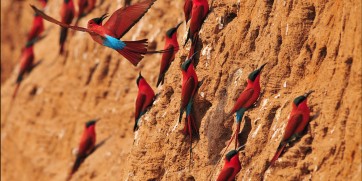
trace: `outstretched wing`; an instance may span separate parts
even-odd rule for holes
[[[115,34],[118,39],[120,38],[130,30],[144,15],[153,4],[156,0],[145,0],[145,1],[137,3],[133,5],[126,7],[121,8],[114,12],[107,22],[104,25],[104,27],[111,31]]]
[[[65,28],[69,28],[79,31],[87,32],[93,34],[98,34],[96,33],[95,32],[85,28],[76,26],[69,25],[65,23],[63,23],[47,15],[42,11],[36,8],[35,6],[31,5],[30,5],[36,13],[40,15],[44,19],[48,21],[56,24]]]

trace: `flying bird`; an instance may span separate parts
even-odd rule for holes
[[[135,132],[138,128],[138,125],[140,117],[146,113],[148,109],[152,106],[155,96],[155,94],[153,90],[150,86],[142,76],[140,72],[139,74],[139,76],[137,79],[138,93],[135,106],[135,121],[134,130]]]
[[[179,49],[179,45],[177,39],[177,30],[182,23],[181,21],[176,27],[169,29],[166,33],[166,40],[164,48],[170,50],[170,51],[163,54],[162,57],[161,61],[160,72],[158,78],[158,80],[156,86],[162,85],[164,81],[165,75],[169,68],[171,64],[174,60],[175,59],[175,55],[178,51]]]
[[[225,163],[217,179],[217,181],[234,181],[237,174],[240,172],[241,168],[241,164],[239,158],[239,153],[241,149],[244,146],[240,146],[240,147],[234,150],[232,150],[225,155]]]
[[[59,25],[65,28],[70,28],[79,31],[88,32],[91,36],[93,40],[102,45],[106,46],[115,50],[131,62],[135,66],[141,61],[145,54],[150,53],[164,53],[170,50],[152,51],[147,51],[147,39],[140,40],[136,41],[121,41],[120,38],[124,36],[144,15],[153,4],[157,0],[147,0],[134,4],[130,6],[121,8],[115,11],[104,25],[102,25],[103,20],[107,17],[107,13],[98,18],[94,18],[88,21],[87,28],[80,27],[76,26],[72,26],[58,21],[51,17],[47,15],[33,6],[34,11],[38,13],[46,20]]]
[[[303,95],[296,98],[294,100],[292,104],[292,110],[290,114],[288,122],[282,139],[276,152],[269,165],[269,167],[272,166],[279,157],[285,148],[287,144],[288,144],[293,141],[293,140],[298,139],[302,136],[302,133],[309,122],[310,118],[310,110],[307,104],[307,98],[313,91],[309,91]]]
[[[60,13],[61,19],[61,23],[69,26],[71,23],[73,19],[75,14],[75,10],[74,5],[72,0],[64,0],[63,4],[62,5]],[[64,51],[64,46],[67,36],[68,32],[68,28],[64,27],[61,27],[60,34],[60,38],[59,42],[60,48],[59,52],[61,55]],[[37,12],[35,13],[40,14],[38,15],[42,16],[42,14]]]
[[[90,154],[94,151],[96,141],[96,137],[95,126],[97,121],[99,121],[99,119],[95,119],[87,122],[86,122],[84,130],[79,144],[78,153],[77,153],[75,162],[73,166],[67,179],[68,180],[70,180],[73,174],[78,170],[80,166],[86,158]]]
[[[231,138],[235,137],[235,149],[238,145],[238,136],[237,136],[240,131],[240,126],[242,118],[246,110],[247,110],[256,102],[259,97],[261,88],[260,87],[260,78],[261,72],[264,67],[266,63],[259,68],[255,70],[251,73],[249,74],[247,82],[247,86],[242,93],[241,93],[234,106],[229,112],[227,116],[228,119],[231,116],[236,112],[236,123],[237,123],[235,132],[233,137]]]

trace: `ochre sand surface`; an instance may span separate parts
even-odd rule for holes
[[[201,138],[193,143],[192,168],[189,167],[189,141],[180,132],[184,124],[177,124],[181,92],[181,64],[188,53],[189,44],[180,50],[166,75],[165,83],[160,89],[155,87],[159,70],[161,55],[148,55],[136,68],[116,52],[95,43],[88,34],[77,32],[69,34],[66,45],[66,56],[58,56],[59,27],[46,22],[47,37],[35,45],[36,61],[43,61],[22,83],[17,97],[10,110],[11,95],[13,91],[21,49],[26,40],[26,34],[31,25],[33,13],[28,3],[39,5],[34,1],[1,1],[1,181],[17,180],[59,181],[65,179],[74,160],[73,150],[77,147],[86,121],[100,116],[101,120],[96,126],[97,142],[109,138],[103,145],[88,157],[74,176],[72,180],[214,180],[222,167],[223,161],[216,165],[232,133],[233,120],[224,120],[227,111],[231,109],[239,94],[245,87],[248,74],[262,64],[268,62],[261,75],[262,94],[255,107],[247,112],[241,127],[241,141],[246,144],[244,152],[240,154],[242,169],[236,180],[361,180],[361,5],[359,0],[339,1],[231,0],[215,0],[213,9],[203,25],[200,36],[202,42],[200,59],[196,70],[200,80],[205,80],[196,97],[194,108]],[[182,0],[158,0],[145,16],[121,39],[128,40],[148,38],[152,50],[164,48],[164,32],[184,20]],[[266,170],[267,164],[274,154],[284,131],[293,99],[309,90],[315,90],[308,100],[311,110],[312,119],[304,136],[287,150],[271,169]],[[139,132],[133,134],[134,106],[137,93],[136,80],[139,70],[159,95],[152,108],[143,116]],[[86,26],[87,20],[115,10],[121,6],[120,1],[107,1],[80,21],[79,25]],[[50,1],[47,13],[59,19],[60,1]],[[178,30],[178,40],[182,45],[187,29],[184,24]]]

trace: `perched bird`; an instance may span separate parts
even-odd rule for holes
[[[189,20],[191,16],[193,2],[192,1],[194,0],[185,0],[184,6],[184,10],[186,25]]]
[[[243,92],[241,93],[234,106],[228,114],[227,117],[228,118],[236,112],[236,121],[237,125],[236,126],[236,130],[232,139],[235,135],[235,148],[237,147],[238,143],[238,136],[237,136],[240,131],[240,126],[242,118],[246,110],[250,108],[256,101],[259,97],[260,93],[260,78],[261,72],[264,67],[267,64],[265,63],[258,69],[249,74],[247,82],[247,86]]]
[[[177,30],[182,23],[181,21],[176,27],[169,29],[166,33],[166,40],[164,48],[170,50],[170,51],[165,53],[162,55],[160,71],[158,78],[158,80],[156,86],[158,86],[161,84],[163,84],[165,75],[169,68],[171,64],[174,60],[175,59],[175,55],[178,51],[179,49],[179,45],[177,39]]]
[[[43,19],[39,14],[35,13],[34,16],[32,27],[29,33],[28,32],[27,42],[31,41],[36,38],[39,37],[44,30],[44,26]]]
[[[78,153],[77,153],[75,162],[67,179],[68,180],[70,180],[73,174],[75,173],[86,158],[90,154],[94,151],[96,141],[96,137],[95,126],[97,121],[99,121],[99,119],[95,119],[87,122],[86,122],[84,130],[79,144]]]
[[[80,19],[85,16],[89,13],[95,8],[96,0],[78,0],[78,8],[77,19],[75,25],[76,26],[77,26]]]
[[[187,38],[186,38],[184,46],[186,45],[189,39],[193,42],[197,41],[194,39],[196,34],[198,34],[200,30],[203,23],[207,16],[209,11],[209,7],[208,2],[207,0],[192,0],[192,6],[191,17],[190,26],[188,32]]]
[[[179,122],[181,122],[182,117],[185,110],[186,109],[187,110],[186,115],[187,117],[190,113],[193,101],[193,97],[195,94],[197,89],[198,83],[198,79],[193,65],[192,64],[192,57],[184,62],[181,66],[183,77],[182,85],[181,98],[180,114],[179,118]]]
[[[61,19],[61,23],[69,25],[72,21],[74,17],[75,13],[75,10],[74,5],[72,0],[64,0],[63,4],[62,5],[60,13]],[[59,41],[60,49],[59,53],[62,54],[64,50],[64,43],[65,43],[68,32],[68,28],[64,27],[61,27],[60,34],[60,39]],[[42,13],[35,12],[38,14],[42,15]]]
[[[147,39],[140,40],[136,41],[124,41],[118,40],[122,37],[139,21],[153,4],[157,0],[144,0],[144,1],[134,4],[130,6],[121,8],[114,12],[107,22],[103,26],[102,24],[103,20],[108,16],[105,14],[98,18],[94,18],[88,21],[88,25],[87,28],[84,28],[76,26],[72,26],[58,21],[39,10],[33,6],[31,7],[38,13],[46,20],[59,25],[66,28],[70,28],[79,31],[88,32],[91,36],[93,40],[100,44],[111,48],[115,50],[131,62],[135,66],[140,62],[145,54],[150,53],[163,53],[169,50],[153,51],[147,51]]]
[[[135,132],[138,128],[138,125],[140,117],[146,113],[148,109],[152,106],[155,96],[155,94],[153,90],[150,86],[142,76],[140,72],[139,74],[139,76],[137,79],[138,93],[135,106],[135,121],[134,130]]]
[[[293,140],[298,139],[302,136],[302,133],[309,122],[310,116],[310,110],[307,104],[307,97],[314,91],[309,91],[303,95],[296,98],[294,100],[292,104],[292,110],[290,114],[288,122],[282,139],[276,152],[269,165],[270,166],[272,166],[279,157],[285,148],[287,144],[288,144],[293,141]]]
[[[16,96],[21,83],[23,79],[25,74],[29,74],[40,62],[34,64],[34,56],[33,45],[38,41],[44,37],[37,37],[29,41],[28,41],[26,45],[22,50],[22,52],[20,60],[20,66],[18,74],[16,81],[16,86],[12,96],[12,97],[14,100]]]
[[[241,168],[241,164],[239,158],[239,152],[243,146],[241,146],[235,150],[232,150],[225,155],[225,163],[217,179],[217,181],[234,181],[237,174],[240,172]]]

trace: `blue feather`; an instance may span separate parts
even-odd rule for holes
[[[240,123],[244,114],[246,110],[245,108],[240,108],[236,113],[236,122],[239,123]]]
[[[187,105],[186,110],[186,115],[192,114],[191,113],[192,108],[193,100],[192,98]]]
[[[111,36],[107,35],[106,35],[103,41],[103,45],[111,48],[117,50],[121,50],[127,45],[124,42]]]

